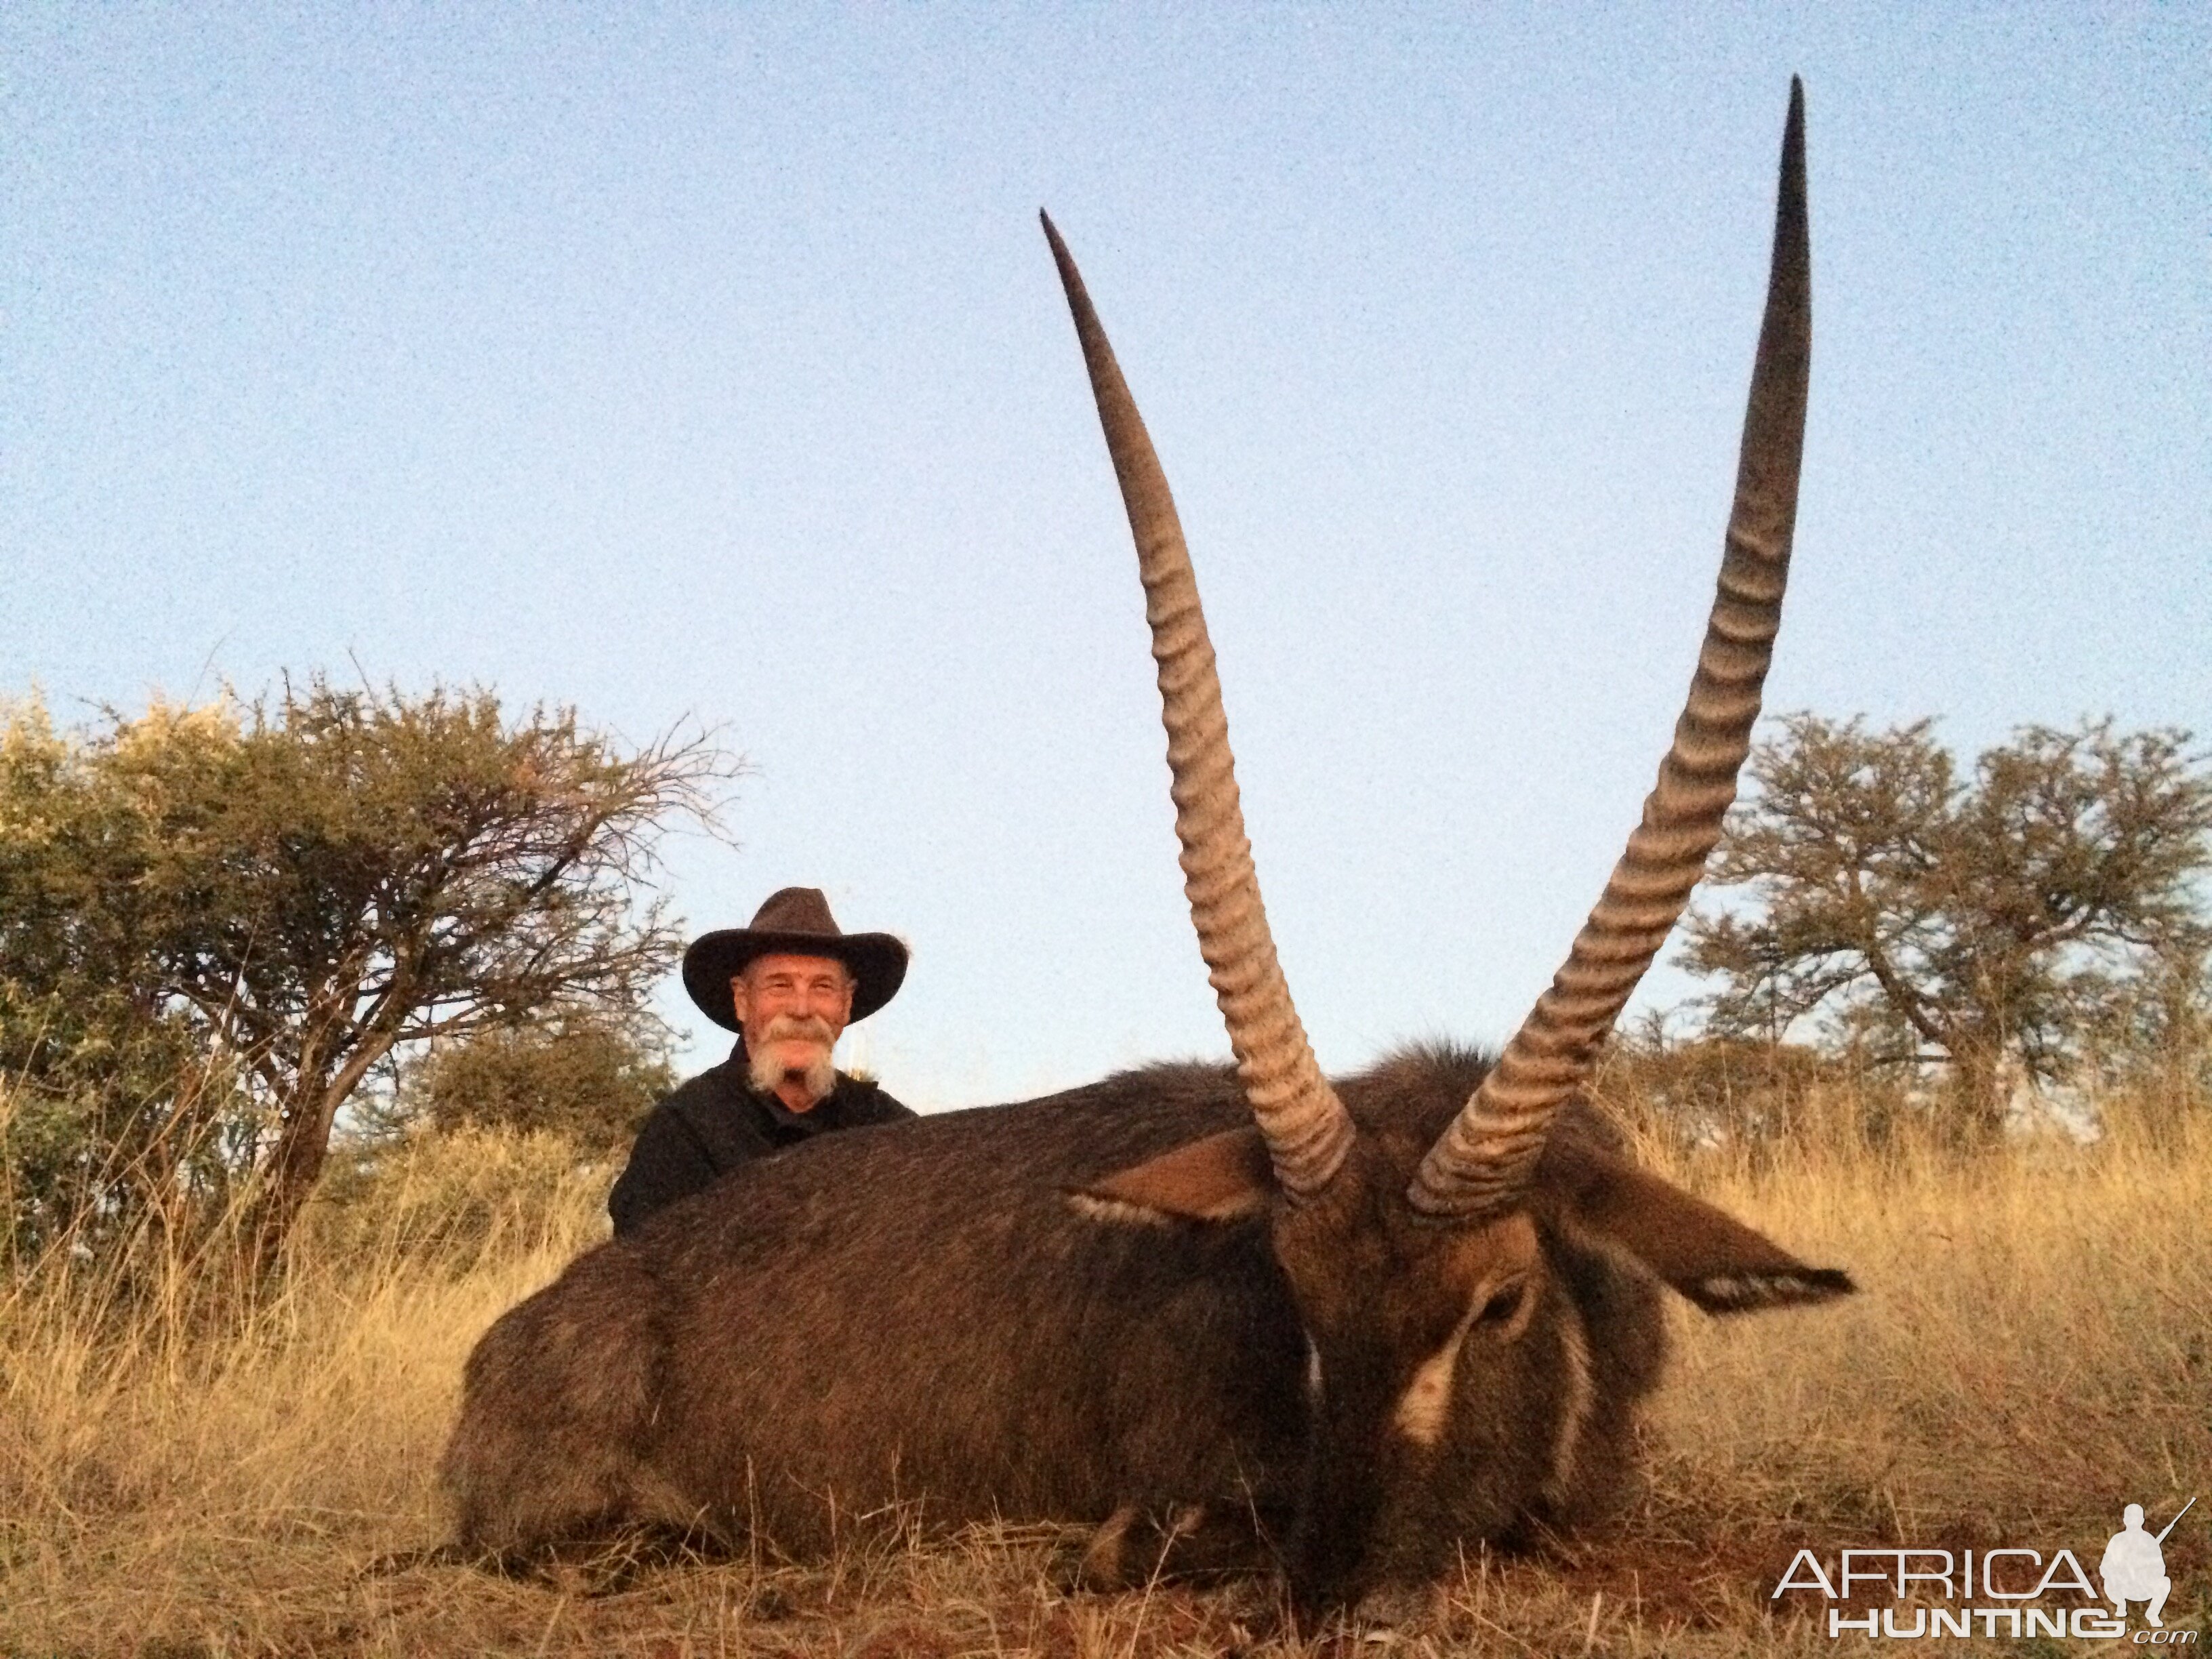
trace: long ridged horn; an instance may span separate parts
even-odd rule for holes
[[[1718,588],[1685,709],[1638,828],[1565,963],[1476,1091],[1425,1155],[1407,1192],[1412,1206],[1431,1216],[1476,1218],[1511,1206],[1531,1175],[1553,1114],[1585,1081],[1619,1013],[1680,917],[1718,837],[1748,745],[1778,623],[1795,523],[1809,365],[1809,258],[1804,173],[1802,84],[1794,77],[1783,146],[1771,273]]]
[[[1318,1067],[1279,967],[1246,836],[1216,665],[1184,538],[1164,471],[1073,261],[1048,215],[1040,215],[1068,301],[1138,552],[1162,700],[1186,894],[1248,1101],[1268,1146],[1277,1179],[1294,1197],[1316,1194],[1335,1175],[1354,1138],[1351,1119]]]

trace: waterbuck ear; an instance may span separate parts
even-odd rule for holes
[[[1160,1223],[1176,1218],[1215,1222],[1237,1221],[1263,1211],[1277,1189],[1268,1152],[1257,1126],[1249,1126],[1206,1137],[1126,1169],[1068,1194],[1075,1207],[1100,1219]]]
[[[1722,1314],[1816,1303],[1852,1292],[1856,1287],[1842,1269],[1808,1267],[1768,1238],[1655,1175],[1587,1146],[1578,1146],[1546,1160],[1545,1184],[1565,1201],[1559,1218],[1574,1232],[1631,1256],[1706,1312]]]

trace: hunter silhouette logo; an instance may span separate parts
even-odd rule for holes
[[[2164,1566],[2162,1542],[2196,1501],[2194,1496],[2155,1537],[2143,1531],[2144,1511],[2141,1504],[2129,1504],[2124,1512],[2124,1529],[2111,1537],[2100,1562],[2100,1573],[2106,1596],[2121,1619],[2126,1619],[2128,1602],[2139,1600],[2147,1601],[2144,1616],[2150,1626],[2163,1628],[2161,1614],[2172,1585]]]

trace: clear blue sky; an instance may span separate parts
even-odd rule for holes
[[[2212,724],[2212,11],[2203,7],[1323,8],[89,7],[14,3],[0,19],[0,691],[40,688],[64,716],[313,668],[562,701],[639,740],[687,716],[721,724],[753,766],[732,811],[740,848],[678,843],[670,876],[678,907],[700,927],[741,921],[778,884],[823,885],[846,927],[899,930],[916,951],[908,991],[854,1036],[895,1091],[937,1105],[1030,1093],[1145,1057],[1224,1049],[1182,902],[1133,557],[1035,210],[1048,205],[1079,258],[1179,492],[1220,652],[1250,825],[1288,973],[1325,1065],[1346,1069],[1413,1035],[1501,1040],[1550,974],[1626,834],[1680,700],[1716,562],[1759,304],[1788,76],[1808,82],[1817,325],[1798,564],[1768,707],[1942,721],[1968,750],[2025,721]]]

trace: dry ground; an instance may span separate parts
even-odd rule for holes
[[[1680,1311],[1674,1370],[1649,1424],[1650,1490],[1611,1532],[1512,1559],[1470,1559],[1419,1622],[1400,1631],[1286,1635],[1262,1586],[1072,1597],[1054,1589],[1069,1539],[1035,1528],[860,1547],[819,1568],[700,1560],[641,1564],[626,1577],[524,1583],[414,1558],[441,1534],[429,1474],[454,1405],[462,1358],[486,1323],[594,1236],[597,1184],[548,1142],[485,1139],[427,1145],[397,1172],[323,1203],[289,1290],[226,1334],[191,1334],[195,1316],[156,1297],[128,1319],[51,1273],[0,1299],[0,1655],[825,1655],[879,1656],[1451,1652],[1680,1656],[1835,1651],[1810,1597],[1768,1594],[1800,1545],[2069,1546],[2091,1566],[2126,1502],[2143,1502],[2157,1526],[2193,1492],[2203,1499],[2167,1543],[2173,1626],[2203,1629],[2212,1596],[2212,1103],[2193,1099],[2160,1135],[2126,1123],[2097,1146],[2035,1143],[1964,1164],[1910,1148],[1881,1158],[1831,1147],[1753,1175],[1707,1158],[1681,1176],[1818,1261],[1849,1265],[1865,1292],[1838,1308],[1723,1323]],[[1975,1640],[1974,1651],[2063,1652],[2083,1645]]]

